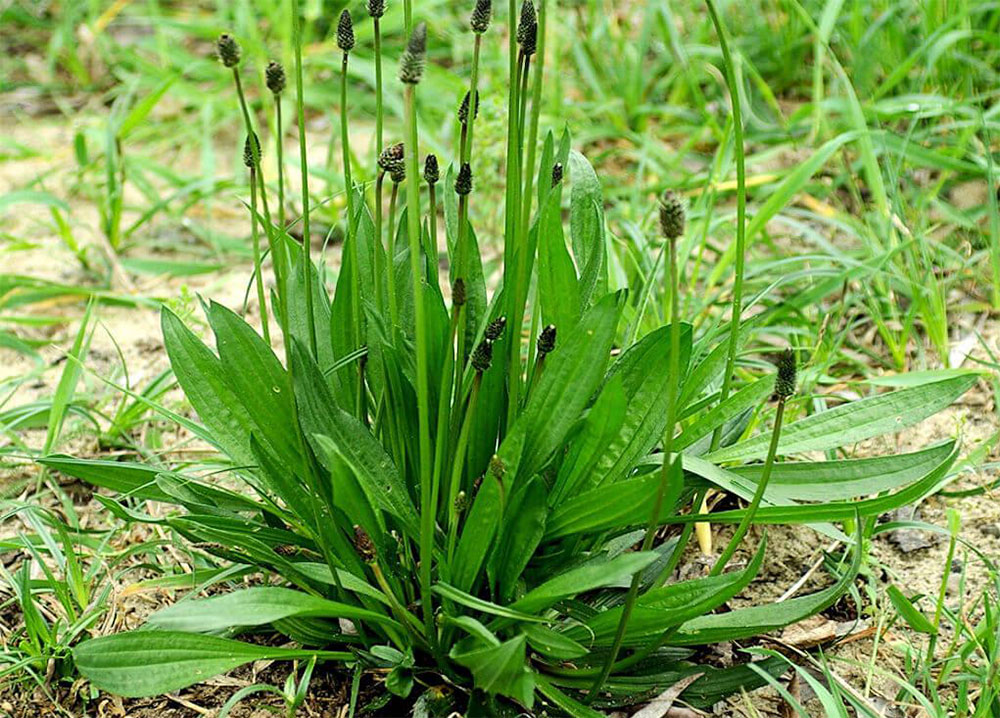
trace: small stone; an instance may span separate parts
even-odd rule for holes
[[[917,529],[898,529],[890,532],[888,537],[901,553],[909,553],[931,547],[936,543],[927,532]],[[920,514],[914,506],[903,506],[894,512],[894,520],[903,522],[919,520]]]
[[[996,523],[993,523],[980,526],[980,532],[985,535],[996,538],[1000,538],[1000,524]]]

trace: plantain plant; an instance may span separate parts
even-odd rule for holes
[[[98,688],[129,697],[176,691],[254,659],[306,659],[385,671],[387,691],[413,701],[426,686],[433,712],[490,715],[543,702],[550,713],[593,717],[603,707],[638,703],[695,674],[679,698],[702,707],[787,669],[781,657],[719,669],[701,659],[700,648],[719,641],[743,641],[818,613],[847,592],[861,567],[876,515],[928,495],[948,480],[958,449],[952,440],[913,453],[864,459],[843,458],[838,449],[911,425],[947,406],[974,383],[973,374],[927,375],[887,392],[831,407],[795,394],[801,371],[793,351],[784,352],[772,372],[757,319],[700,325],[685,321],[675,242],[684,230],[684,207],[677,195],[665,195],[658,211],[671,280],[669,324],[644,334],[629,329],[634,304],[611,280],[600,182],[567,133],[538,141],[547,2],[510,2],[511,69],[502,283],[488,287],[472,217],[475,196],[477,64],[464,102],[461,145],[440,180],[437,157],[421,162],[417,109],[429,38],[424,22],[413,25],[398,67],[405,131],[379,155],[371,194],[344,168],[348,200],[340,268],[332,293],[310,255],[308,184],[302,193],[302,243],[286,231],[284,182],[278,223],[270,216],[253,118],[243,107],[255,242],[265,238],[276,280],[267,292],[258,273],[264,337],[235,312],[213,301],[205,305],[214,350],[165,308],[161,328],[173,371],[201,423],[158,409],[218,450],[225,469],[245,490],[189,467],[48,456],[41,463],[116,493],[105,504],[125,521],[158,524],[182,537],[215,596],[189,596],[153,614],[141,630],[90,638],[74,648],[75,666]],[[785,601],[715,613],[755,579],[766,557],[766,541],[750,525],[807,523],[845,546],[826,588]],[[674,577],[709,489],[730,493],[737,501],[709,515],[712,524],[738,526],[710,573],[684,581]],[[491,2],[478,0],[470,17],[476,56],[490,37]],[[303,133],[301,44],[297,3],[292,1],[298,122]],[[345,68],[355,41],[346,10],[338,38]],[[226,35],[220,48],[237,81],[240,54]],[[173,511],[146,513],[147,501],[169,504]],[[387,213],[382,188],[385,174],[393,181]],[[733,366],[737,345],[755,357]]]

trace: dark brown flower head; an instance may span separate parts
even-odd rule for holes
[[[486,328],[484,334],[485,338],[493,342],[500,338],[506,326],[507,321],[505,316],[500,316],[489,323]]]
[[[405,84],[418,84],[422,77],[426,61],[427,34],[426,23],[421,22],[413,30],[408,41],[407,46],[401,57],[398,76],[401,82]]]
[[[470,26],[474,33],[481,34],[486,32],[490,23],[492,11],[492,0],[477,0],[470,19]]]
[[[792,396],[796,392],[797,376],[796,358],[793,349],[785,349],[779,357],[777,364],[777,377],[775,383],[775,394],[781,399],[786,399]]]
[[[520,18],[516,34],[517,43],[521,46],[521,54],[529,57],[535,53],[537,49],[537,33],[538,27],[536,11],[532,0],[524,0],[521,7]]]
[[[356,524],[353,528],[354,532],[354,538],[353,542],[355,549],[361,557],[366,563],[370,563],[374,561],[376,557],[376,548],[371,538],[361,526]]]
[[[437,157],[433,154],[428,154],[425,159],[424,170],[424,179],[428,184],[433,185],[439,181],[439,169]]]
[[[554,187],[561,183],[564,175],[564,168],[562,163],[557,162],[552,166],[551,179],[551,186]]]
[[[342,12],[339,18],[337,30],[337,44],[339,49],[345,53],[349,53],[355,45],[355,37],[352,18],[349,10],[345,8]]]
[[[666,190],[662,196],[659,206],[659,218],[661,231],[664,237],[671,242],[677,239],[684,233],[685,225],[685,209],[681,197],[671,190]]]
[[[491,366],[493,355],[493,341],[484,338],[477,346],[473,352],[470,361],[472,366],[478,373],[482,373],[488,370]]]
[[[454,280],[452,287],[452,302],[455,307],[463,306],[466,302],[466,286],[463,278],[459,277]]]
[[[261,157],[261,148],[258,136],[254,131],[246,136],[244,147],[243,158],[245,166],[252,169],[257,165]],[[256,152],[256,157],[254,156]]]
[[[367,5],[367,10],[371,18],[380,18],[384,15],[386,8],[385,0],[368,0]]]
[[[459,195],[468,195],[473,190],[473,181],[472,172],[470,164],[466,162],[462,164],[458,175],[455,181],[455,192]]]
[[[378,165],[381,170],[392,175],[403,172],[405,177],[405,165],[404,161],[405,151],[403,143],[397,143],[392,145],[387,146],[381,153],[378,160]]]
[[[217,55],[221,61],[226,67],[231,68],[236,67],[240,61],[241,52],[240,47],[236,40],[231,35],[224,33],[218,38],[216,46]]]
[[[461,124],[464,125],[468,124],[469,117],[470,93],[467,91],[463,98],[458,111],[458,119]],[[477,89],[475,106],[473,112],[473,119],[478,118],[480,96]]]
[[[281,63],[272,60],[267,66],[265,72],[267,88],[276,96],[282,93],[286,86],[286,73]]]
[[[540,358],[551,352],[555,349],[557,332],[555,325],[550,324],[543,328],[539,335],[537,343],[537,351]]]

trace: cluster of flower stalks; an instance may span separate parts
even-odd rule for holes
[[[406,38],[395,82],[383,83],[379,0],[366,6],[374,27],[378,154],[369,158],[372,175],[356,182],[350,166],[347,77],[356,38],[350,13],[342,13],[335,37],[342,59],[339,135],[346,203],[341,263],[332,294],[312,255],[299,12],[291,1],[301,185],[301,213],[286,218],[281,98],[289,83],[277,62],[267,66],[266,83],[274,98],[277,197],[261,171],[262,143],[242,92],[239,43],[227,34],[218,39],[218,58],[234,75],[245,131],[260,332],[218,303],[206,307],[214,352],[169,311],[163,313],[164,341],[176,378],[202,422],[185,425],[216,448],[249,491],[231,492],[191,469],[49,457],[45,464],[121,492],[125,503],[156,500],[176,507],[158,522],[185,538],[210,585],[253,575],[253,586],[180,602],[151,616],[148,629],[84,641],[73,650],[76,666],[97,687],[129,696],[170,692],[253,660],[310,658],[384,675],[389,693],[422,703],[430,714],[495,715],[542,700],[550,714],[597,716],[596,707],[638,703],[693,675],[681,699],[703,707],[785,670],[781,656],[724,669],[698,664],[698,645],[745,639],[813,615],[843,595],[861,566],[861,543],[834,525],[871,529],[875,516],[937,485],[956,457],[954,444],[859,465],[829,460],[785,473],[777,455],[831,450],[922,418],[969,387],[967,376],[942,379],[934,397],[904,388],[890,402],[846,405],[782,426],[797,386],[795,353],[780,352],[777,368],[735,386],[735,356],[741,344],[742,226],[730,321],[698,328],[682,320],[678,246],[686,232],[685,202],[669,190],[650,214],[663,247],[652,275],[633,293],[611,286],[600,183],[568,135],[539,134],[547,2],[511,4],[502,277],[488,289],[470,211],[474,190],[480,54],[483,43],[502,41],[491,29],[492,3],[479,0],[469,9],[473,51],[468,90],[455,100],[462,133],[449,164],[421,154],[416,108],[428,57],[428,30],[405,5]],[[846,545],[834,581],[825,589],[784,602],[714,613],[753,580],[764,559],[762,538],[738,570],[726,570],[754,522],[818,522],[818,529]],[[706,496],[721,487],[747,504],[711,514],[711,521],[737,527],[705,576],[680,582],[672,578],[698,523],[704,535]],[[403,94],[403,137],[383,139],[383,91]],[[652,285],[664,280],[669,298],[664,317],[645,317]],[[285,637],[250,644],[232,637],[257,630]],[[117,513],[128,521],[148,520],[138,505]],[[260,267],[267,253],[275,277],[270,289]],[[781,474],[780,494],[769,494],[772,473]],[[817,485],[829,501],[813,503]]]

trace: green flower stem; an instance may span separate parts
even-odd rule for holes
[[[431,254],[430,258],[435,272],[436,277],[438,273],[438,259],[439,253],[437,231],[437,218],[436,185],[433,183],[428,183],[429,211],[429,238],[430,242],[429,247]]]
[[[519,120],[521,107],[520,90],[526,70],[522,61],[523,57],[519,55],[511,84],[511,101],[508,139],[509,145],[507,156],[508,167],[505,236],[509,245],[516,248],[516,262],[512,285],[511,306],[508,315],[511,329],[509,345],[507,431],[511,428],[516,418],[521,394],[521,332],[524,315],[522,280],[527,265],[526,246],[518,235],[520,212],[522,133]]]
[[[462,129],[460,148],[460,165],[471,161],[478,89],[478,80],[481,45],[481,35],[476,32],[474,42],[474,52],[470,82],[469,106],[465,125]],[[465,279],[468,252],[467,254],[468,196],[463,194],[459,201],[457,250],[455,278]],[[459,387],[466,362],[465,343],[467,315],[464,304],[453,309],[458,319],[455,387]]]
[[[429,351],[425,315],[421,252],[419,172],[417,159],[418,149],[417,121],[415,110],[415,87],[408,84],[404,89],[404,102],[407,134],[406,151],[407,177],[407,214],[414,301],[415,344],[419,434],[419,455],[421,498],[420,579],[426,634],[434,645],[436,636],[431,591],[431,577],[436,509],[432,504],[433,489],[428,370]]]
[[[359,348],[363,345],[362,328],[364,317],[361,305],[359,271],[359,255],[356,236],[353,231],[353,224],[355,217],[355,211],[349,140],[347,102],[347,76],[349,53],[343,52],[340,89],[341,93],[341,139],[344,185],[346,194],[347,218],[345,225],[345,245],[351,248],[351,292],[352,300],[355,348]],[[358,391],[356,412],[359,418],[363,418],[363,398],[364,392],[363,363],[359,362],[358,377]]]
[[[447,554],[450,565],[453,560],[457,539],[459,517],[456,505],[458,494],[461,489],[466,460],[469,435],[476,409],[482,378],[482,374],[477,372],[474,378],[452,464],[452,473],[448,488],[448,504],[447,509],[449,514]]]
[[[383,212],[382,201],[382,192],[384,181],[385,171],[378,171],[375,187],[374,218],[374,235],[375,239],[374,246],[374,280],[376,305],[381,313],[385,312],[383,296],[385,291],[384,282],[385,269],[383,265],[385,261],[384,252],[382,246],[382,216]]]
[[[393,328],[399,326],[398,304],[396,295],[394,258],[395,254],[395,237],[396,231],[395,222],[399,183],[393,182],[389,208],[388,235],[386,239],[387,282],[391,324]]]
[[[478,79],[482,36],[476,32],[474,42],[474,52],[470,80],[469,111],[467,119],[467,137],[463,145],[461,156],[461,162],[470,162],[473,148],[473,130],[476,117],[476,98],[478,94]]]
[[[412,0],[404,0],[404,22],[405,36],[409,38],[412,28]]]
[[[383,95],[382,62],[380,19],[376,17],[373,21],[375,68],[376,92],[376,139],[375,154],[377,159],[383,148]]]
[[[434,465],[433,475],[435,482],[439,482],[444,474],[450,447],[450,437],[449,426],[452,416],[452,385],[455,366],[455,357],[453,353],[457,330],[457,313],[453,313],[451,319],[449,340],[445,350],[445,362],[441,372],[441,382],[438,407]]]
[[[518,14],[515,0],[508,0],[509,45],[508,50],[509,67],[508,124],[506,161],[505,218],[504,232],[505,242],[505,267],[510,266],[510,262],[519,248],[516,244],[515,231],[519,207],[517,198],[520,188],[520,176],[518,166],[520,151],[517,146],[518,138],[516,123],[519,105],[518,98],[520,55],[515,39]],[[507,299],[511,304],[507,314],[510,325],[510,355],[508,361],[508,388],[507,431],[511,427],[516,416],[520,378],[520,351],[519,338],[522,320],[515,312],[516,298],[512,296]]]
[[[546,17],[546,0],[541,0],[538,7],[538,26],[537,53],[538,61],[533,79],[532,92],[532,109],[526,150],[527,156],[524,166],[524,190],[522,195],[521,236],[527,238],[529,233],[531,213],[536,151],[540,112],[544,61]],[[526,106],[526,97],[522,101],[522,107]]]
[[[263,278],[257,215],[257,187],[256,170],[251,166],[250,171],[251,199],[251,226],[254,262],[255,280],[264,341],[270,346],[270,337],[267,305]]]
[[[786,397],[779,397],[774,427],[764,467],[755,492],[745,513],[734,534],[710,571],[709,576],[715,576],[721,574],[745,535],[761,503],[768,484],[774,463],[783,420],[786,401]]]
[[[736,261],[731,313],[731,325],[729,331],[729,344],[725,370],[719,398],[720,404],[726,401],[730,392],[739,340],[742,306],[743,280],[745,268],[746,197],[745,152],[740,94],[735,75],[734,66],[726,36],[725,29],[717,13],[713,0],[705,0],[717,33],[725,65],[727,86],[730,94],[732,110],[737,174],[737,206]],[[711,451],[718,449],[721,439],[722,424],[712,432]]]
[[[663,461],[658,488],[653,510],[641,545],[641,551],[649,551],[655,537],[664,501],[666,496],[673,463],[681,460],[680,456],[672,457],[680,367],[680,337],[679,304],[676,239],[669,240],[669,255],[672,313],[670,328],[669,374],[667,418],[663,442]],[[603,686],[616,662],[638,594],[642,572],[638,570],[633,577],[623,606],[623,610],[610,651],[602,669],[587,696],[588,703],[594,700]]]
[[[280,231],[284,232],[286,228],[284,189],[283,137],[284,137],[282,112],[281,107],[280,95],[274,95],[275,107],[276,135],[275,140],[278,177],[278,226]]]
[[[295,57],[296,89],[296,97],[302,190],[302,279],[305,292],[305,308],[307,316],[308,333],[312,355],[317,357],[317,339],[313,304],[314,300],[312,289],[310,223],[310,201],[308,183],[308,162],[306,142],[304,100],[304,86],[302,56],[302,40],[298,0],[291,0],[290,5],[293,17],[293,41]]]
[[[259,147],[256,143],[251,143],[252,166],[251,182],[258,190],[263,211],[265,229],[271,254],[278,288],[278,292],[282,305],[279,318],[283,331],[286,335],[286,363],[290,370],[291,365],[287,338],[286,281],[287,276],[283,260],[284,254],[280,236],[275,235],[273,224],[267,201],[266,188],[261,167]],[[248,137],[256,137],[237,66],[233,68],[233,74],[245,126]],[[269,343],[267,320],[268,307],[266,301],[262,301],[260,308],[263,330]],[[262,284],[262,272],[259,262],[259,250],[255,250],[255,268],[258,278],[258,284]],[[253,209],[255,228],[256,210]],[[251,191],[252,199],[255,193],[253,187]],[[259,288],[258,300],[262,289]],[[255,244],[260,240],[254,238]]]

